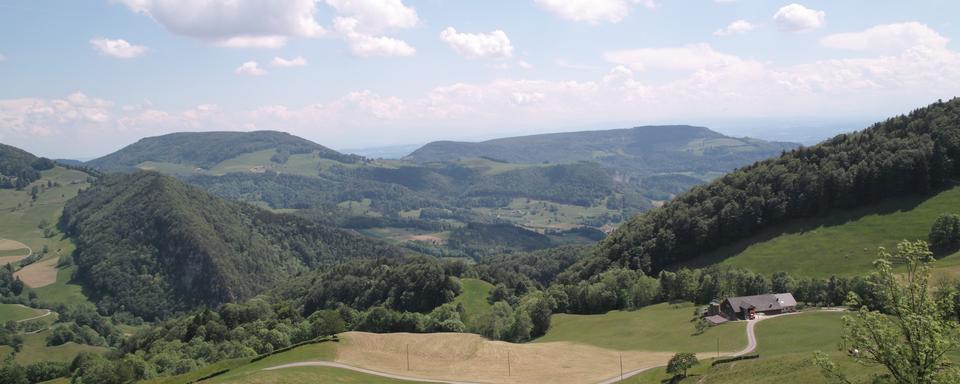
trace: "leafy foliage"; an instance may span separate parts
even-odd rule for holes
[[[878,279],[870,288],[883,299],[884,306],[872,307],[863,304],[857,314],[844,317],[844,342],[851,347],[852,357],[860,363],[882,365],[898,383],[944,383],[960,381],[960,371],[951,362],[947,354],[956,351],[960,345],[960,325],[952,317],[955,304],[953,293],[937,299],[931,293],[929,282],[932,255],[924,241],[911,242],[905,241],[898,244],[896,254],[891,254],[881,248],[879,260],[875,263]],[[821,356],[817,360],[825,374],[840,377],[835,366]],[[903,263],[908,269],[903,279],[893,272],[892,262]],[[851,302],[862,304],[856,295],[851,295]]]
[[[960,158],[960,98],[946,102],[939,102],[906,115],[893,118],[860,132],[841,135],[812,147],[794,150],[777,158],[759,162],[728,174],[705,186],[696,187],[664,205],[629,221],[603,242],[595,257],[577,266],[578,273],[585,277],[615,265],[656,272],[671,264],[684,261],[721,246],[757,233],[761,229],[797,218],[829,214],[837,210],[871,204],[883,199],[926,192],[941,187],[960,172],[955,164]]]
[[[928,239],[931,250],[939,254],[948,254],[960,249],[960,215],[954,214],[941,214],[935,221],[930,231]]]
[[[275,214],[246,204],[227,201],[157,173],[138,172],[133,174],[108,176],[70,201],[64,210],[60,225],[78,244],[73,262],[79,267],[76,275],[106,312],[127,311],[148,318],[162,317],[201,305],[214,305],[248,298],[295,274],[328,262],[363,257],[398,257],[402,252],[387,245],[340,230],[323,226],[292,216]]]
[[[699,362],[694,353],[682,352],[674,355],[669,361],[666,369],[667,373],[673,374],[682,377],[686,377],[688,370],[693,367],[699,364]]]

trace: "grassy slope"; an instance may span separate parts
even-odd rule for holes
[[[14,304],[0,304],[0,324],[2,324],[12,320],[20,320],[42,315],[45,311]]]
[[[614,311],[601,315],[577,315],[559,314],[552,317],[550,331],[534,342],[568,341],[621,350],[710,352],[716,350],[719,337],[721,351],[736,351],[741,349],[747,344],[744,323],[730,323],[711,328],[701,335],[693,335],[694,327],[690,321],[693,316],[694,305],[688,303],[675,305],[671,304],[658,304],[630,312]]]
[[[493,289],[493,285],[483,280],[465,278],[461,280],[463,292],[454,299],[453,303],[458,304],[463,304],[465,311],[464,322],[469,323],[472,318],[476,318],[489,310],[491,306],[487,301],[487,297],[489,296],[489,292]]]
[[[151,384],[170,384],[191,382],[221,370],[229,369],[229,372],[219,375],[203,382],[216,383],[297,383],[301,382],[344,383],[410,383],[406,381],[392,380],[341,369],[322,367],[301,367],[262,372],[263,368],[289,363],[313,360],[333,360],[335,356],[336,343],[309,344],[248,364],[249,359],[236,359],[219,362],[189,373],[182,375],[151,380],[144,382]]]
[[[710,367],[710,361],[704,361],[701,365],[690,371],[691,376],[681,382],[686,383],[736,384],[745,383],[753,384],[766,383],[774,384],[787,383],[828,383],[811,361],[812,353],[817,350],[830,354],[834,362],[839,364],[843,372],[851,376],[854,382],[863,382],[880,369],[859,366],[838,350],[842,325],[840,313],[820,313],[812,312],[766,320],[758,324],[756,328],[760,358],[755,360],[747,360]],[[629,383],[658,384],[670,378],[663,368],[658,368],[624,381]]]
[[[23,334],[24,342],[21,352],[17,353],[15,359],[19,364],[24,365],[38,361],[55,361],[70,362],[78,353],[86,351],[90,352],[99,353],[106,352],[107,348],[78,344],[71,342],[62,345],[50,347],[46,346],[46,340],[51,332],[49,329],[44,331],[33,334]]]
[[[700,266],[718,263],[748,268],[754,271],[769,274],[780,270],[803,276],[826,277],[833,275],[853,275],[872,270],[871,264],[876,258],[879,245],[892,250],[898,241],[905,239],[913,240],[926,239],[930,228],[938,214],[950,212],[960,212],[960,187],[955,187],[932,196],[890,200],[877,205],[839,213],[826,218],[800,220],[790,224],[772,228],[758,235],[724,248],[695,260],[688,266]],[[952,255],[941,260],[940,267],[960,271],[960,255]]]

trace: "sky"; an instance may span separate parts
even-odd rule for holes
[[[855,129],[960,93],[959,1],[891,1],[615,0],[0,0],[0,141],[54,158],[90,158],[106,154],[143,137],[183,131],[280,129],[332,148],[358,148],[422,143],[435,140],[477,140],[516,135],[586,129],[608,129],[650,124],[697,124],[729,134],[798,141],[814,141],[841,130]]]

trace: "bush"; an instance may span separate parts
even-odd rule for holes
[[[954,214],[941,214],[935,221],[929,233],[928,238],[930,249],[933,253],[943,254],[952,253],[960,248],[960,215]]]

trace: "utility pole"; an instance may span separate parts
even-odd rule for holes
[[[508,376],[511,376],[511,369],[510,356],[510,352],[511,351],[507,350],[507,358],[508,372]]]
[[[622,353],[618,353],[619,358],[620,370],[620,382],[623,382],[623,370]]]
[[[719,359],[720,355],[720,339],[718,335],[717,340],[717,344],[716,342],[717,348],[717,359]]]
[[[406,359],[407,371],[410,371],[410,365],[409,348],[409,344],[406,344]]]

